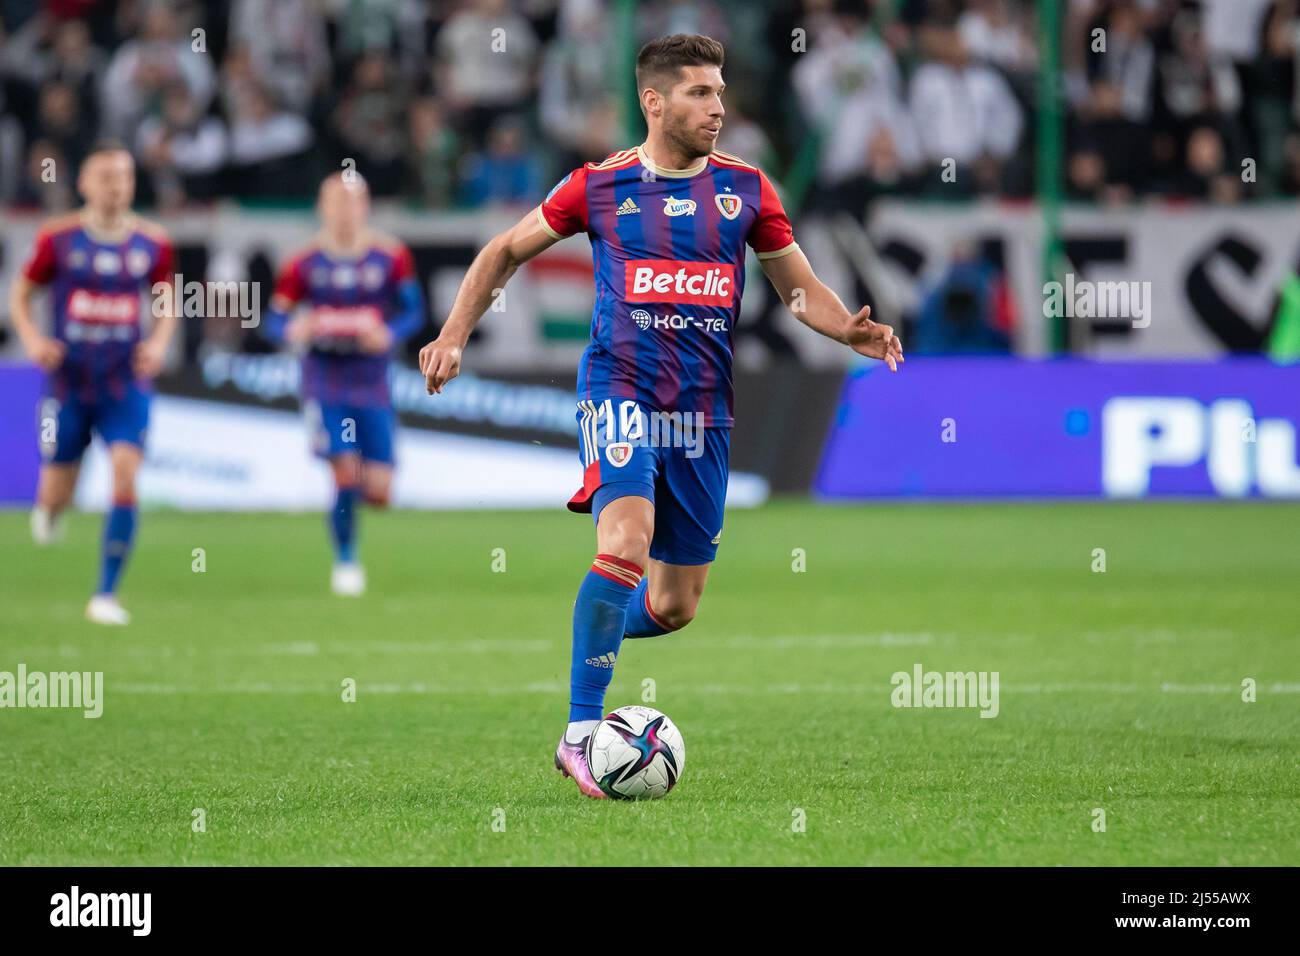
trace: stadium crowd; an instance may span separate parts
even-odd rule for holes
[[[674,32],[705,32],[727,44],[729,89],[722,147],[786,177],[802,167],[809,185],[795,201],[845,208],[883,194],[955,197],[979,194],[1027,196],[1035,190],[1035,89],[1039,56],[1034,0],[676,0],[631,4],[607,0],[0,0],[0,204],[54,211],[74,204],[70,177],[49,176],[49,165],[75,167],[92,141],[108,135],[129,144],[139,159],[142,204],[167,210],[220,197],[260,202],[308,199],[322,174],[352,158],[376,193],[431,208],[533,203],[548,183],[582,161],[600,158],[629,142],[629,51],[653,36]],[[1300,49],[1297,0],[1065,0],[1062,18],[1062,90],[1067,141],[1063,167],[1067,197],[1114,205],[1157,195],[1223,202],[1300,193],[1300,102],[1295,61]],[[947,159],[974,175],[943,177]]]

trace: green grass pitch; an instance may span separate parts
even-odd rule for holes
[[[689,754],[680,786],[663,801],[587,802],[550,764],[566,714],[570,614],[575,590],[594,549],[590,522],[564,513],[364,513],[361,533],[371,592],[355,602],[330,596],[324,520],[318,516],[144,514],[122,598],[136,619],[127,630],[98,629],[80,618],[97,559],[99,516],[73,515],[66,542],[49,550],[31,546],[24,513],[0,513],[0,669],[104,671],[104,716],[90,721],[74,710],[0,710],[0,864],[672,864],[1300,865],[1300,651],[1300,506],[1253,504],[818,505],[780,501],[757,511],[732,511],[698,619],[679,635],[624,643],[608,706],[641,702],[644,680],[683,732]],[[982,720],[974,710],[893,708],[889,676],[920,662],[927,670],[1000,672],[1000,715]],[[1258,700],[1242,702],[1242,679],[1256,680]],[[205,549],[206,572],[193,572],[193,548]],[[356,680],[357,701],[342,701],[344,679]],[[1092,571],[1095,548],[1105,548],[1106,573]],[[1094,808],[1105,810],[1105,832],[1094,832]],[[194,810],[205,811],[206,832],[193,831]],[[505,573],[492,570],[496,548],[504,549]]]

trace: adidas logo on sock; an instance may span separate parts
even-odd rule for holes
[[[616,216],[620,216],[626,214],[640,213],[641,211],[632,198],[629,195],[618,208],[616,212]]]
[[[609,669],[615,667],[616,657],[614,652],[610,652],[596,657],[586,659],[585,663],[592,666]]]

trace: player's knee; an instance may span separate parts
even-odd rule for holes
[[[387,507],[391,501],[392,474],[391,470],[384,466],[367,462],[362,468],[363,480],[362,497],[366,504],[375,507]]]
[[[687,626],[694,619],[698,605],[698,601],[683,600],[674,598],[663,602],[662,607],[654,607],[654,616],[662,625],[673,631],[679,630]]]
[[[646,522],[633,515],[615,517],[609,514],[607,509],[602,515],[598,528],[598,547],[601,552],[635,564],[643,569],[647,565],[651,536],[651,531]]]
[[[341,456],[331,460],[331,467],[336,487],[340,489],[355,489],[361,482],[361,471],[359,462],[351,456]]]
[[[128,465],[113,468],[112,489],[112,494],[115,503],[128,503],[133,502],[136,496],[136,478],[137,468],[133,465]]]
[[[650,543],[650,536],[648,532],[634,523],[629,522],[615,527],[604,538],[602,552],[632,563],[644,569],[647,562]]]

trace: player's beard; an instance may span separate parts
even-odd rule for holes
[[[699,129],[689,126],[685,117],[671,114],[666,115],[662,133],[663,137],[674,150],[682,154],[686,159],[686,165],[711,154],[716,141],[708,137]]]

